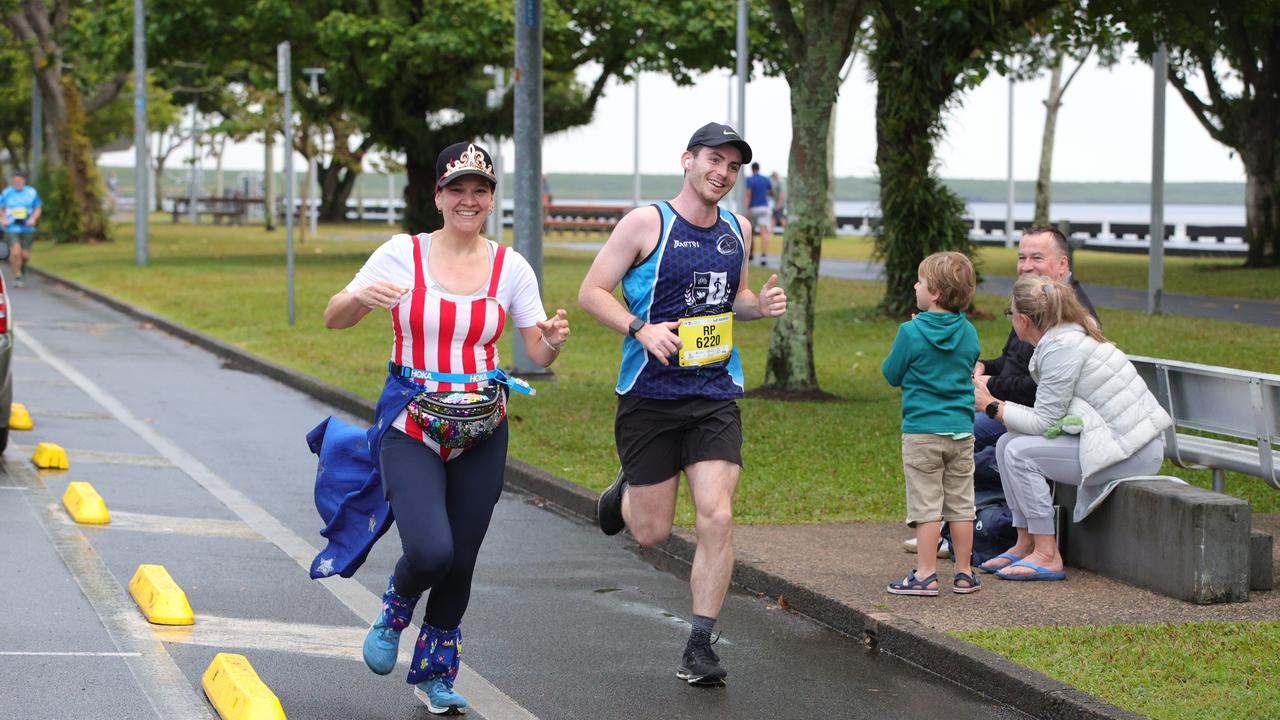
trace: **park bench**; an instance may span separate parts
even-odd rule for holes
[[[1213,469],[1213,490],[1166,482],[1134,481],[1119,484],[1112,496],[1080,524],[1061,523],[1063,556],[1073,565],[1199,604],[1247,601],[1249,590],[1270,590],[1273,586],[1273,538],[1252,528],[1249,502],[1223,494],[1226,470],[1257,476],[1280,491],[1280,403],[1280,375],[1131,355],[1130,360],[1175,424],[1165,432],[1165,457],[1180,467]],[[1054,502],[1067,509],[1074,504],[1074,487],[1056,486]]]
[[[567,205],[549,205],[544,208],[544,232],[557,231],[602,231],[609,232],[632,207],[621,206]]]
[[[196,209],[197,223],[200,216],[209,216],[215,224],[222,224],[226,222],[233,225],[241,225],[245,223],[248,213],[248,206],[253,203],[254,199],[248,198],[226,197],[201,197],[196,199]],[[172,222],[178,223],[182,217],[190,216],[190,197],[175,197],[172,201]]]

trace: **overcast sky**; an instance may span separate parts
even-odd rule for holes
[[[1151,67],[1127,60],[1108,70],[1088,63],[1069,88],[1058,120],[1053,178],[1064,181],[1145,181],[1150,179],[1153,85]],[[680,88],[662,75],[641,76],[640,170],[650,174],[679,174],[678,156],[694,129],[707,120],[725,121],[729,111],[730,75],[724,72],[703,76],[694,87]],[[994,75],[981,86],[964,94],[960,105],[946,115],[946,136],[938,149],[939,171],[944,177],[1000,179],[1006,177],[1008,82]],[[631,173],[633,168],[634,88],[612,83],[599,104],[592,124],[546,137],[542,164],[546,172]],[[1173,88],[1167,85],[1166,179],[1170,181],[1244,181],[1243,164],[1224,146],[1211,139]],[[838,105],[835,170],[838,176],[870,177],[875,171],[875,88],[861,59],[842,88]],[[763,78],[747,84],[747,119],[743,132],[764,170],[785,173],[791,135],[789,89],[784,79]],[[1014,173],[1019,180],[1033,180],[1038,169],[1048,75],[1015,86]],[[230,148],[224,162],[226,168],[262,168],[261,144],[247,143]],[[103,164],[124,165],[133,163],[132,151],[104,154]],[[176,152],[168,167],[181,167],[184,156]],[[512,146],[508,140],[504,150],[509,171]]]

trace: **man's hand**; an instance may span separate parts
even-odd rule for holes
[[[988,385],[991,376],[985,375],[975,375],[973,379],[975,387],[975,389],[979,389],[984,392],[989,394]]]
[[[669,321],[660,323],[648,323],[637,332],[635,337],[643,346],[650,353],[663,365],[669,365],[668,357],[677,354],[682,345],[677,332],[679,321]]]
[[[402,287],[386,281],[377,281],[371,285],[358,289],[354,294],[361,305],[371,309],[380,308],[389,309],[398,303],[405,294],[409,292],[409,288]]]
[[[975,378],[979,376],[986,375],[985,364],[980,360],[976,362],[973,374]]]
[[[535,323],[542,334],[543,341],[557,352],[566,341],[570,335],[570,330],[566,312],[563,308],[559,308],[554,316],[546,320]]]
[[[775,273],[770,276],[760,291],[758,305],[762,317],[778,317],[786,312],[787,300],[784,289],[777,285],[778,275]]]

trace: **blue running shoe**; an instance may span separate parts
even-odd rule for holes
[[[408,625],[419,596],[409,597],[403,596],[396,592],[392,578],[383,597],[383,609],[372,625],[363,644],[363,657],[368,667],[374,672],[381,675],[389,674],[394,668],[397,658],[401,631]]]
[[[414,692],[415,696],[425,704],[429,712],[436,715],[456,715],[465,714],[469,705],[463,696],[452,689],[453,682],[443,675],[430,678],[415,685]]]

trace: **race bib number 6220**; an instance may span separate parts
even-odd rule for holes
[[[733,313],[682,318],[678,330],[681,346],[679,354],[679,364],[683,367],[707,365],[723,361],[730,356],[733,346],[732,331]]]

